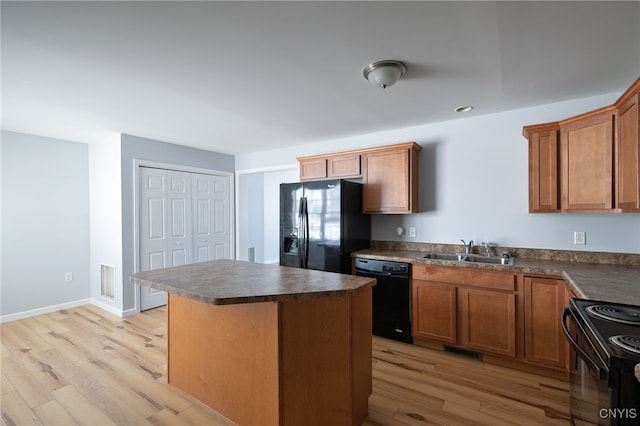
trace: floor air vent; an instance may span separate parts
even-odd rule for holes
[[[444,345],[444,351],[447,352],[461,355],[478,360],[482,360],[481,354],[477,352],[472,351],[453,347],[448,346]]]
[[[101,296],[108,299],[112,301],[114,300],[115,286],[115,267],[106,265],[101,265]]]

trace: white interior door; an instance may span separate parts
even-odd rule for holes
[[[139,167],[140,190],[139,195],[139,231],[140,271],[144,271],[202,261],[231,257],[231,177],[167,170],[157,168]],[[140,287],[140,309],[145,310],[166,304],[166,293],[145,287]]]
[[[192,202],[194,233],[194,252],[195,262],[227,258],[231,258],[230,201],[230,181],[228,177],[193,173],[191,177],[192,189]]]
[[[192,262],[192,255],[193,247],[191,230],[192,226],[190,173],[186,173],[150,168],[140,168],[140,231],[139,235],[140,243],[140,270],[144,271],[180,265]],[[141,311],[166,304],[166,293],[143,286],[140,291],[140,301]]]

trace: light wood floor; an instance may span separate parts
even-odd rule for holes
[[[159,308],[126,318],[120,318],[89,305],[67,310],[1,324],[1,417],[3,425],[18,426],[35,424],[52,425],[232,425],[229,421],[183,392],[166,383],[166,308]],[[492,366],[478,361],[374,337],[373,390],[366,425],[423,425],[428,424],[461,425],[568,424],[567,385],[560,381]]]

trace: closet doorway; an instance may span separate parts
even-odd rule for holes
[[[216,259],[231,258],[232,254],[231,207],[231,174],[212,174],[143,166],[138,168],[138,250],[139,254],[138,271],[145,271]],[[164,305],[167,301],[167,293],[140,286],[140,311]]]

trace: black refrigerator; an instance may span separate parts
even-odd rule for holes
[[[298,183],[284,183],[280,185],[280,265],[348,274],[351,274],[351,252],[369,248],[371,240],[370,216],[362,213],[362,184],[344,180],[327,180]]]

